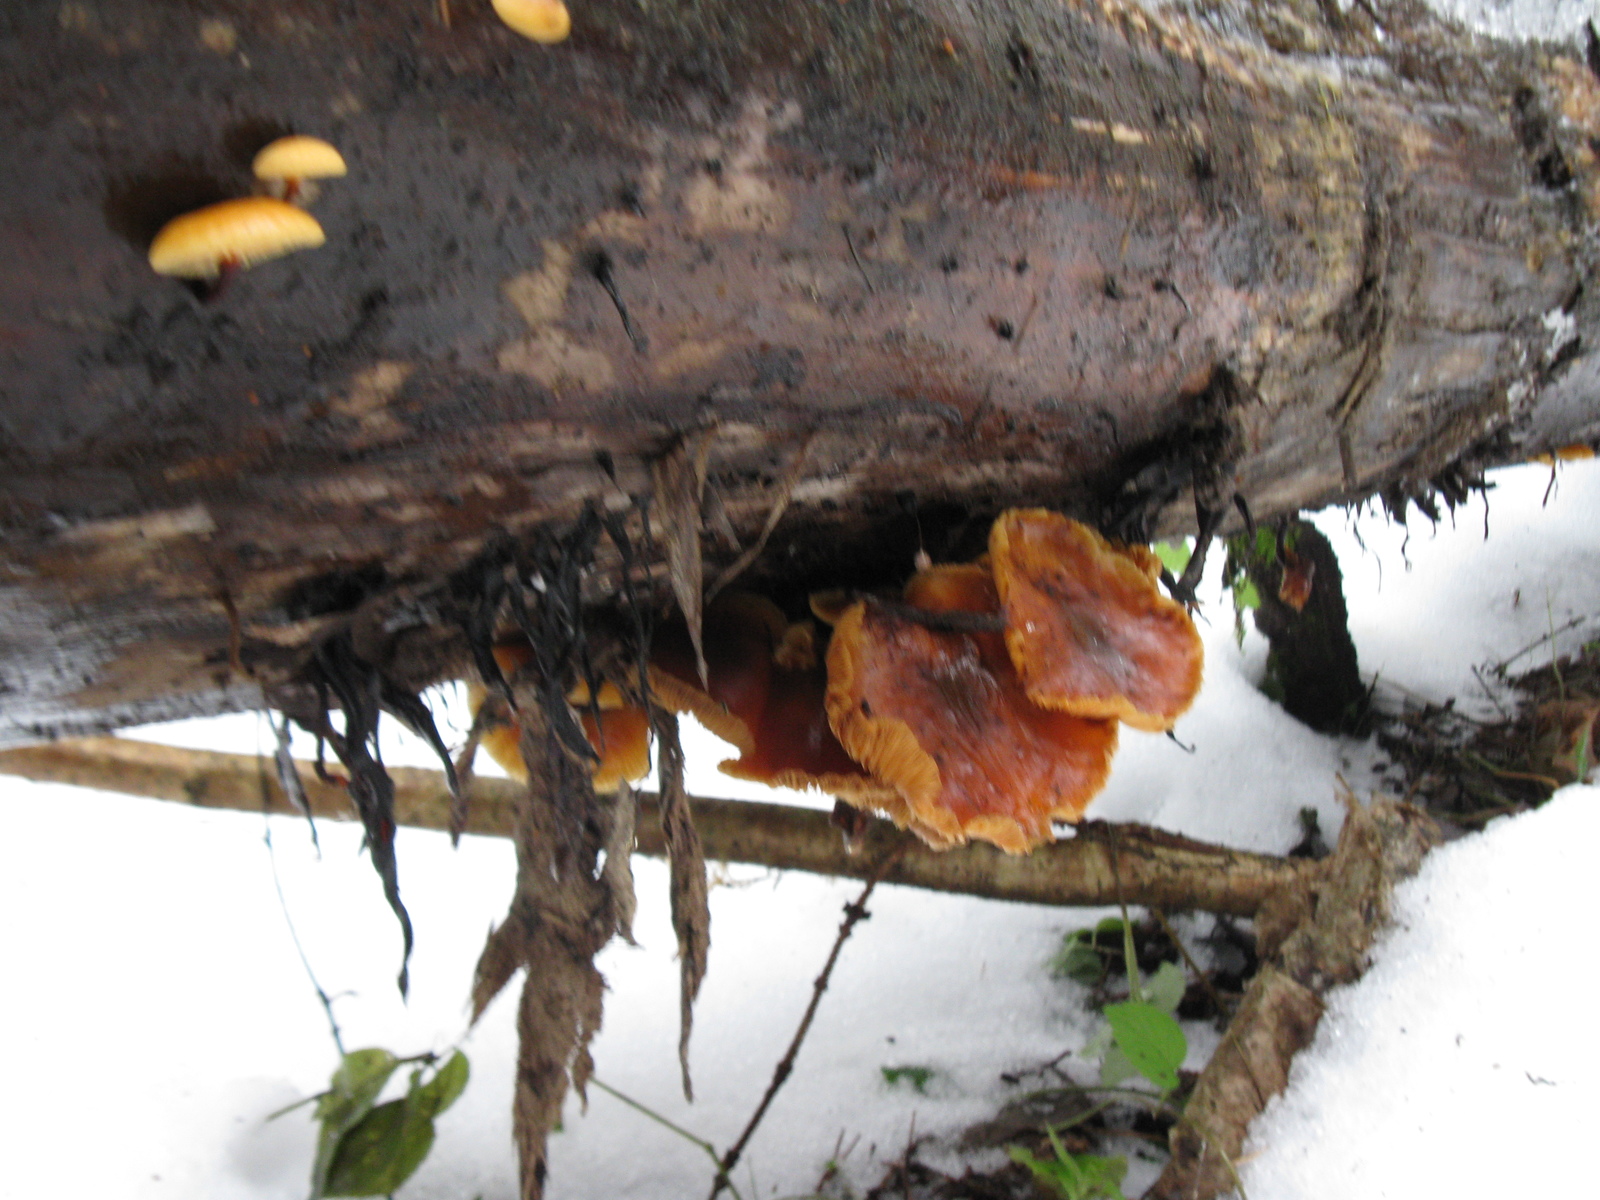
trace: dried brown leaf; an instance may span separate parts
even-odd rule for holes
[[[707,678],[702,645],[703,571],[700,539],[703,501],[710,446],[716,431],[714,427],[681,437],[668,452],[652,464],[651,473],[658,524],[666,555],[669,580],[688,627],[702,683]]]
[[[587,1046],[600,1027],[604,981],[583,944],[570,942],[554,924],[542,923],[529,945],[530,961],[538,963],[538,969],[527,973],[518,1013],[519,1051],[513,1108],[514,1136],[520,1156],[522,1200],[538,1200],[547,1174],[548,1135],[559,1122],[569,1081],[582,1093],[594,1067]]]
[[[604,848],[605,860],[599,879],[609,894],[617,931],[630,944],[635,944],[631,927],[637,906],[631,860],[636,838],[637,800],[633,789],[623,781],[609,799],[608,829]]]
[[[600,851],[617,823],[609,806],[594,795],[587,763],[577,760],[557,743],[536,692],[519,684],[517,691],[522,757],[528,768],[528,786],[517,819],[518,882],[507,922],[492,936],[481,963],[473,1000],[478,1011],[521,962],[529,964],[518,1013],[519,1050],[513,1114],[520,1163],[522,1200],[539,1200],[547,1174],[547,1136],[558,1122],[569,1084],[582,1094],[594,1067],[587,1047],[601,1025],[604,981],[592,960],[617,930],[617,884],[598,873]]]
[[[683,759],[676,716],[653,707],[652,722],[657,738],[660,781],[660,812],[670,867],[670,897],[672,921],[679,945],[681,1027],[679,1053],[685,1097],[692,1101],[693,1095],[688,1060],[688,1047],[692,1029],[693,1005],[705,973],[710,945],[708,896],[705,863],[700,838],[694,826],[683,779]]]
[[[520,918],[514,913],[497,927],[492,928],[476,965],[471,998],[471,1021],[475,1023],[493,1000],[504,988],[516,971],[525,965],[529,938]]]

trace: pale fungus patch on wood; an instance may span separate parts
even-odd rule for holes
[[[397,437],[406,433],[406,427],[386,409],[415,369],[414,364],[395,361],[381,361],[356,373],[345,396],[330,406],[333,413],[356,421],[359,427],[358,441],[361,445]]]
[[[546,327],[502,348],[496,362],[502,371],[527,376],[553,390],[576,386],[593,393],[609,389],[615,383],[615,371],[608,357],[602,353],[577,344],[564,331]]]
[[[637,214],[613,209],[599,213],[582,227],[579,234],[579,241],[594,239],[613,239],[642,245],[649,228],[649,221]]]
[[[658,380],[668,380],[715,363],[726,353],[728,346],[726,339],[715,338],[705,341],[686,339],[678,343],[655,359],[649,367],[651,375]]]
[[[536,329],[560,318],[564,314],[566,294],[571,280],[574,257],[572,250],[553,240],[545,239],[542,244],[545,259],[540,267],[511,277],[502,286],[507,299],[518,311],[530,328]]]
[[[164,541],[187,536],[207,536],[215,532],[217,525],[205,504],[196,503],[183,508],[151,512],[128,517],[88,522],[65,531],[60,540],[80,544],[97,542],[111,544],[144,541]]]
[[[612,387],[616,371],[607,355],[579,344],[568,333],[551,325],[564,314],[574,263],[574,252],[562,243],[548,239],[543,242],[544,260],[540,267],[509,278],[502,286],[503,293],[530,328],[530,334],[503,346],[496,359],[501,371],[527,376],[554,390],[575,386],[594,393]]]
[[[199,28],[199,41],[205,48],[217,54],[227,56],[237,48],[238,36],[236,28],[228,21],[209,17],[201,22]]]
[[[1150,139],[1145,133],[1121,122],[1079,117],[1071,117],[1070,125],[1078,132],[1110,138],[1115,143],[1125,145],[1146,145]]]
[[[770,135],[789,127],[799,119],[800,109],[792,100],[776,107],[759,97],[746,100],[743,113],[723,143],[711,142],[701,161],[718,163],[717,170],[703,169],[683,190],[683,204],[696,233],[727,232],[774,233],[788,226],[791,216],[789,199],[761,174],[768,163],[767,142]]]

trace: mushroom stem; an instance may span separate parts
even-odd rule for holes
[[[220,261],[217,275],[209,281],[199,281],[202,303],[211,304],[220,300],[242,268],[241,260],[236,255]]]

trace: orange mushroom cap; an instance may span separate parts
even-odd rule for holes
[[[630,705],[611,709],[602,708],[596,721],[594,715],[585,711],[578,714],[586,736],[600,757],[593,767],[592,783],[595,791],[602,793],[615,791],[623,782],[633,783],[644,777],[650,770],[650,727],[648,715],[641,707]]]
[[[648,716],[643,708],[629,703],[620,688],[608,680],[601,683],[597,696],[598,721],[589,707],[590,688],[582,681],[567,694],[567,701],[579,710],[580,725],[598,758],[592,767],[592,783],[597,792],[612,792],[623,782],[634,782],[648,773],[650,765]],[[526,780],[527,770],[520,751],[520,728],[513,719],[485,732],[478,743],[511,777]],[[496,662],[508,679],[532,659],[532,648],[524,642],[515,640],[499,643],[491,649]],[[487,688],[475,683],[468,688],[468,704],[474,718],[488,697]]]
[[[335,147],[322,139],[304,135],[290,135],[273,140],[256,154],[252,163],[252,173],[259,180],[290,180],[341,177],[347,173],[346,161]]]
[[[1185,608],[1158,590],[1160,563],[1148,547],[1115,545],[1087,526],[1051,511],[1014,509],[1003,513],[992,526],[989,541],[993,575],[1006,618],[1005,642],[1030,698],[1040,705],[1081,717],[1116,718],[1144,731],[1168,731],[1192,702],[1200,687],[1204,656],[1202,642]]]
[[[569,35],[571,24],[570,14],[562,0],[493,0],[493,6],[497,14],[508,27],[525,37],[542,44],[560,43]]]
[[[977,838],[1016,854],[1051,839],[1051,819],[1076,820],[1106,781],[1117,738],[1115,722],[1082,719],[1041,708],[1029,700],[998,632],[943,632],[873,600],[852,605],[838,619],[827,654],[829,684],[825,702],[831,724],[843,747],[878,779],[893,785],[905,806],[901,814],[888,813],[938,849]],[[999,601],[987,571],[978,565],[934,567],[915,576],[905,591],[909,605],[933,612],[999,613]]]
[[[794,634],[793,626],[776,651],[766,699],[752,733],[752,746],[738,758],[722,762],[718,768],[730,777],[801,790],[811,788],[846,799],[860,807],[898,809],[898,794],[893,787],[877,781],[845,751],[830,727],[825,706],[828,678],[824,666],[813,657],[808,660],[794,652],[797,645],[809,645],[807,636]]]
[[[775,651],[782,643],[789,625],[782,611],[768,599],[751,593],[731,592],[719,596],[704,613],[701,636],[708,676],[702,685],[687,628],[680,622],[660,630],[654,640],[649,667],[650,684],[655,701],[671,711],[691,713],[709,730],[747,754],[755,749],[755,731],[769,692]]]
[[[225,265],[250,266],[297,250],[322,246],[326,236],[316,219],[297,207],[271,197],[248,197],[216,203],[175,218],[159,231],[149,249],[149,264],[158,274],[195,279],[217,278]]]

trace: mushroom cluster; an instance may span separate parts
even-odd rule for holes
[[[1047,510],[1016,510],[1004,512],[991,528],[988,554],[976,563],[931,567],[913,576],[898,607],[868,597],[840,614],[827,655],[829,720],[847,751],[896,791],[900,804],[876,807],[938,848],[979,838],[1018,854],[1051,839],[1051,821],[1076,821],[1107,780],[1120,721],[1142,730],[1169,730],[1199,692],[1203,647],[1186,610],[1159,590],[1160,564],[1148,548],[1113,544],[1083,524]]]
[[[884,815],[937,849],[981,839],[1016,854],[1052,839],[1052,821],[1076,822],[1107,781],[1121,723],[1146,731],[1168,731],[1199,692],[1203,647],[1185,607],[1160,592],[1160,564],[1147,547],[1114,544],[1081,523],[1042,509],[1017,509],[1001,514],[990,530],[988,553],[976,562],[924,567],[896,598],[828,593],[812,597],[812,611],[832,628],[823,657],[817,621],[791,621],[772,600],[750,593],[725,593],[706,608],[702,629],[704,675],[685,623],[668,624],[654,639],[647,674],[654,704],[692,716],[739,751],[719,768],[731,776],[781,787],[817,788],[855,807]],[[597,753],[595,787],[603,791],[645,775],[649,762],[649,716],[607,683],[592,706],[582,685],[569,696]],[[515,725],[490,733],[482,743],[513,775],[522,772]],[[495,657],[508,676],[529,660],[527,646],[496,647]]]
[[[309,180],[344,175],[347,167],[337,149],[320,139],[296,135],[277,139],[256,154],[252,170],[260,185],[273,194],[243,197],[212,204],[171,219],[157,234],[148,251],[149,264],[160,275],[211,282],[215,296],[238,270],[294,251],[322,246],[326,237],[319,222],[293,201],[310,201]]]

